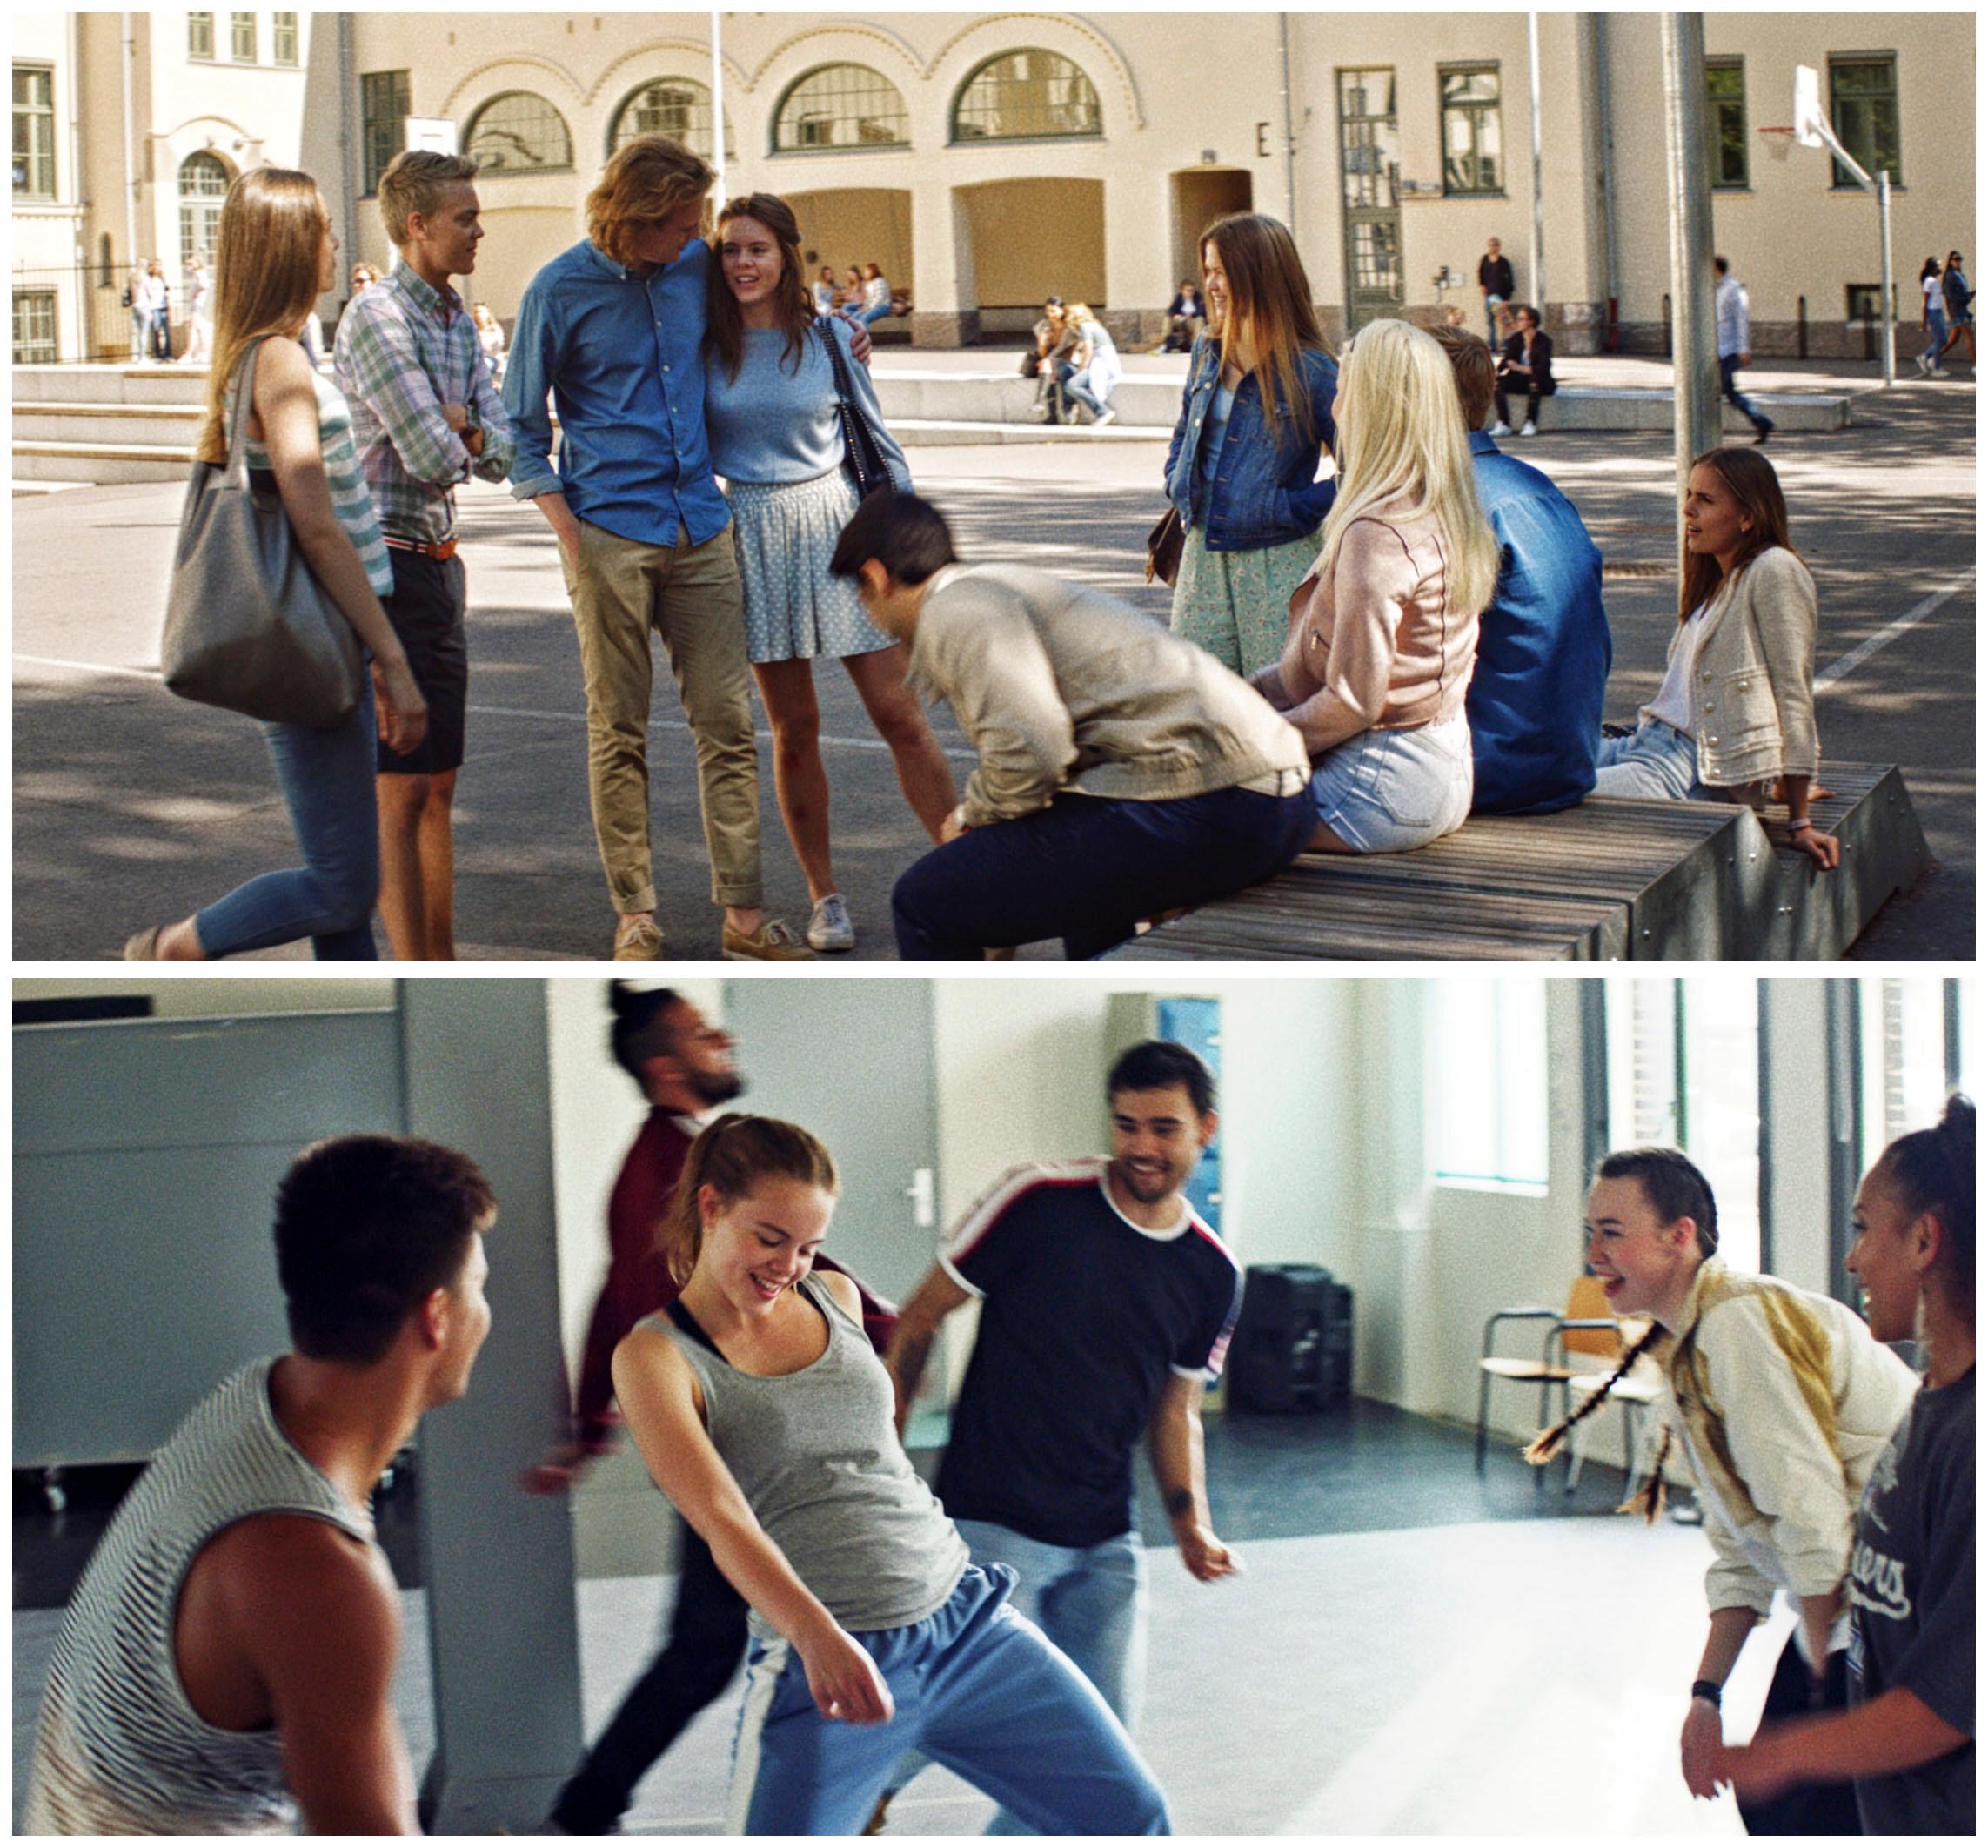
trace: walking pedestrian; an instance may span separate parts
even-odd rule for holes
[[[1499,351],[1506,332],[1498,311],[1516,295],[1515,278],[1510,261],[1503,255],[1500,240],[1494,237],[1487,240],[1486,252],[1477,265],[1477,279],[1485,308],[1488,339],[1494,352]]]
[[[211,362],[213,318],[211,278],[202,256],[197,252],[188,256],[184,278],[188,312],[188,341],[181,363],[191,365],[206,365]]]
[[[1975,364],[1974,317],[1971,306],[1973,296],[1964,271],[1961,252],[1950,251],[1942,278],[1945,317],[1950,329],[1944,350],[1950,350],[1959,339],[1965,338],[1969,365]]]
[[[1747,418],[1756,431],[1756,443],[1765,443],[1777,425],[1737,388],[1736,377],[1737,369],[1751,365],[1750,305],[1744,285],[1728,273],[1730,268],[1724,256],[1715,256],[1713,261],[1717,282],[1715,290],[1716,335],[1722,395]]]
[[[152,363],[167,363],[172,358],[171,331],[171,295],[162,259],[154,257],[148,263],[145,289],[147,316],[147,353]]]

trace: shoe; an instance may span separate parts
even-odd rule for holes
[[[726,960],[757,960],[772,961],[813,960],[813,952],[794,936],[790,927],[782,920],[766,920],[757,932],[748,935],[726,924],[721,931],[721,954]]]
[[[1506,436],[1512,434],[1511,429],[1501,419],[1495,419],[1484,432],[1493,437]]]
[[[1936,363],[1930,369],[1927,374],[1928,378],[1950,378],[1951,374],[1946,368]]]
[[[1763,427],[1758,427],[1755,439],[1755,445],[1764,445],[1777,426],[1770,423]]]
[[[126,941],[122,952],[122,960],[131,961],[158,960],[158,943],[164,927],[153,927],[134,934]]]
[[[807,945],[818,953],[837,953],[853,950],[857,938],[844,899],[839,893],[830,894],[814,904],[806,934]]]
[[[1530,437],[1537,434],[1536,426],[1534,421],[1528,419],[1523,425],[1516,434],[1522,437]]]
[[[1921,354],[1915,356],[1914,362],[1922,376],[1931,376],[1932,363],[1923,352]]]
[[[618,925],[614,937],[612,960],[623,961],[658,960],[666,955],[666,946],[663,935],[651,914],[641,914],[623,919]]]
[[[1093,427],[1101,427],[1115,420],[1116,412],[1108,407],[1093,418]]]

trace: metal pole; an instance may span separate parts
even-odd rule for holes
[[[1880,353],[1883,384],[1889,388],[1896,383],[1895,341],[1896,318],[1891,227],[1891,177],[1889,170],[1879,170],[1877,189],[1881,248],[1881,309],[1884,329]]]
[[[1588,16],[1595,42],[1602,160],[1601,166],[1604,234],[1605,293],[1607,321],[1603,345],[1612,348],[1620,342],[1617,322],[1619,268],[1616,202],[1613,167],[1615,154],[1612,124],[1608,15],[1597,12]]]
[[[85,362],[93,358],[93,321],[90,311],[92,283],[87,212],[90,202],[85,187],[81,99],[79,19],[72,11],[65,18],[64,96],[69,130],[68,185],[57,189],[59,198],[65,193],[75,211],[74,251],[77,264],[76,358]],[[64,357],[63,346],[58,343],[57,358]],[[109,276],[97,278],[97,282],[109,282]]]
[[[1716,445],[1719,438],[1718,365],[1714,306],[1709,169],[1705,157],[1704,25],[1700,14],[1660,15],[1665,102],[1666,151],[1670,240],[1676,459],[1680,549],[1683,542],[1683,501],[1693,458]]]
[[[1537,13],[1527,14],[1530,97],[1530,126],[1532,223],[1529,255],[1530,278],[1529,291],[1543,328],[1547,317],[1547,291],[1543,271],[1543,215],[1542,173],[1542,112]]]
[[[138,184],[132,137],[132,64],[136,54],[131,12],[120,14],[124,177],[124,211],[127,241],[126,273],[137,264],[136,191]]]
[[[713,137],[713,164],[717,177],[713,196],[713,212],[721,211],[727,199],[723,102],[723,76],[721,50],[721,14],[714,9],[711,16],[711,37]]]
[[[1282,105],[1282,104],[1287,228],[1295,240],[1297,236],[1295,191],[1295,137],[1291,92],[1289,14],[1279,13]]]

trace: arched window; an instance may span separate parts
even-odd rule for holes
[[[900,90],[878,72],[856,64],[839,64],[819,68],[806,74],[788,90],[775,114],[774,152],[908,146],[908,112]]]
[[[512,91],[495,96],[479,109],[464,133],[463,144],[467,156],[477,162],[484,175],[570,170],[573,164],[570,134],[562,116],[548,101],[531,92]]]
[[[180,263],[183,272],[188,259],[195,255],[211,265],[223,204],[231,179],[225,164],[211,152],[197,151],[187,157],[178,170],[180,238]]]
[[[651,81],[630,95],[617,110],[609,133],[608,151],[611,155],[638,135],[658,132],[679,142],[706,160],[713,158],[710,90],[694,79],[672,77]],[[736,157],[734,137],[727,122],[726,144],[727,160]]]
[[[1003,53],[978,66],[962,85],[954,107],[952,130],[954,141],[1102,136],[1101,115],[1096,91],[1084,72],[1071,60],[1045,49],[1027,49]]]

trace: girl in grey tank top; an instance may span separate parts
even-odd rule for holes
[[[967,1545],[907,1459],[894,1427],[894,1388],[862,1332],[851,1286],[809,1275],[833,1212],[838,1177],[829,1152],[805,1129],[771,1119],[727,1115],[704,1129],[688,1155],[664,1240],[684,1291],[669,1312],[641,1322],[616,1352],[612,1371],[622,1411],[652,1472],[750,1604],[754,1640],[735,1755],[731,1827],[741,1833],[854,1833],[874,1810],[903,1755],[917,1750],[967,1778],[1041,1833],[1168,1833],[1166,1800],[1115,1717],[1077,1668],[1007,1603],[1013,1571],[970,1564]]]

